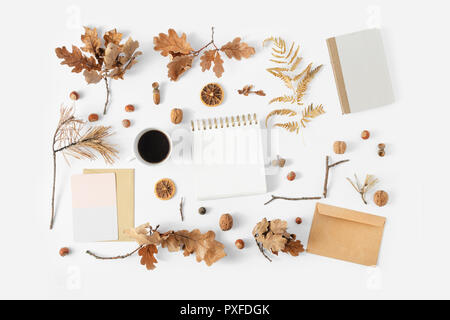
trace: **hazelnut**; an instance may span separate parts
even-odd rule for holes
[[[175,108],[171,110],[171,122],[175,124],[178,124],[182,122],[183,118],[183,111],[180,109]]]
[[[78,92],[74,91],[72,91],[69,96],[71,100],[75,101],[79,99],[79,95]]]
[[[297,217],[295,221],[297,224],[301,224],[302,223],[302,219],[299,217]]]
[[[99,120],[99,116],[97,114],[93,113],[88,116],[88,121],[91,122],[95,122]]]
[[[287,176],[287,178],[290,182],[291,181],[295,180],[296,176],[296,173],[295,172],[290,172]]]
[[[347,148],[347,144],[343,141],[336,141],[334,144],[333,148],[335,153],[338,154],[343,154],[345,153]]]
[[[374,194],[374,202],[377,206],[382,207],[386,205],[388,203],[389,197],[387,192],[380,190]]]
[[[207,210],[206,209],[205,207],[202,207],[198,209],[199,214],[201,215],[205,215]]]
[[[233,225],[233,219],[231,215],[229,214],[223,214],[220,218],[219,225],[222,231],[228,231],[232,229]]]
[[[130,120],[126,119],[125,118],[122,122],[123,127],[128,128],[132,125],[131,124]]]
[[[378,154],[380,157],[384,157],[385,155],[385,147],[386,147],[384,143],[380,143],[379,145],[378,143]]]
[[[126,106],[125,109],[126,112],[133,112],[135,111],[135,107],[132,105],[130,104]]]
[[[236,239],[235,245],[237,248],[241,250],[242,249],[245,247],[245,244],[243,240],[242,239],[238,239],[237,241]]]
[[[64,247],[60,249],[59,252],[60,256],[63,257],[69,254],[70,252],[69,248],[65,247]]]
[[[370,138],[370,132],[366,130],[364,130],[361,134],[361,138],[364,140],[366,140]]]

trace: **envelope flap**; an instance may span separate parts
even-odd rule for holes
[[[317,203],[317,213],[323,215],[354,222],[373,226],[380,227],[384,226],[386,221],[385,217],[378,216],[360,212],[341,208],[319,203]]]

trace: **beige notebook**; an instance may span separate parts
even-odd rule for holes
[[[313,221],[309,236],[307,252],[319,255],[351,262],[369,266],[375,266],[377,262],[383,234],[386,218],[369,214],[323,204],[317,203]]]
[[[124,230],[130,229],[135,227],[134,210],[134,203],[135,199],[134,188],[134,169],[84,169],[84,174],[114,173],[116,178],[116,187],[117,209],[118,233],[118,241],[133,241],[124,234]]]
[[[327,39],[327,43],[334,74],[339,97],[343,114],[358,112],[390,104],[394,102],[394,96],[382,39],[379,29],[371,29]]]

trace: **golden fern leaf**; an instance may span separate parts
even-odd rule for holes
[[[280,64],[284,64],[287,63],[283,60],[284,61],[280,60],[270,59],[269,61],[273,62],[274,63]]]
[[[288,117],[296,116],[298,113],[296,111],[289,109],[276,109],[278,110],[274,110],[267,115],[265,125],[266,123],[266,128],[268,124],[268,120],[273,116],[277,115],[284,116],[290,116]]]
[[[300,46],[297,46],[297,48],[294,54],[290,60],[288,64],[291,65],[295,59],[295,57],[296,59],[300,48]]]
[[[312,63],[310,63],[304,70],[293,78],[294,81],[298,81],[299,79],[303,77],[303,75],[308,74],[310,72],[312,65]]]
[[[298,66],[302,60],[302,58],[301,57],[297,57],[295,61],[291,66],[289,70],[289,71],[293,72],[291,71],[295,71]]]
[[[292,85],[291,78],[289,76],[282,74],[280,74],[280,77],[288,88],[292,90],[294,90],[293,83]]]
[[[300,121],[301,125],[305,128],[306,127],[306,123],[310,122],[311,120],[325,113],[324,108],[323,110],[323,105],[319,105],[315,107],[313,106],[315,105],[311,104],[309,106],[305,108],[302,112],[302,118]]]
[[[290,132],[296,132],[298,135],[300,129],[299,124],[298,122],[290,122],[286,123],[278,123],[273,126],[275,127],[279,127],[284,129]]]
[[[296,42],[293,42],[287,55],[285,58],[286,59],[288,59],[292,53],[295,43]]]
[[[322,65],[320,65],[311,71],[307,72],[307,73],[304,78],[300,81],[297,87],[296,93],[297,97],[297,104],[302,105],[301,101],[303,98],[308,88],[308,86],[311,81],[320,69],[321,69]]]
[[[285,103],[289,103],[294,104],[296,102],[296,98],[295,96],[291,96],[285,95],[283,96],[277,97],[272,99],[269,103],[270,104],[277,102]]]

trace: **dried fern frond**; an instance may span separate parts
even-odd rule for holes
[[[266,42],[273,42],[272,51],[272,57],[276,59],[270,59],[271,62],[278,64],[284,64],[288,66],[286,71],[290,70],[291,71],[295,70],[299,63],[300,63],[301,59],[298,55],[300,47],[298,45],[294,52],[295,45],[295,41],[291,45],[289,51],[286,50],[286,42],[281,38],[277,38],[271,37],[264,40],[263,45],[264,46]]]
[[[312,63],[310,63],[304,70],[293,78],[293,81],[297,81],[301,79],[304,75],[309,73],[311,69],[312,65]]]
[[[302,60],[302,58],[301,57],[297,57],[295,61],[291,66],[289,70],[289,71],[293,72],[291,71],[295,71]]]
[[[300,81],[297,87],[296,94],[297,104],[302,105],[302,100],[308,88],[309,84],[314,77],[317,73],[322,67],[322,64],[311,71],[308,71],[304,78]]]
[[[280,123],[278,123],[273,126],[278,127],[279,127],[284,129],[290,132],[296,132],[298,135],[300,127],[298,122],[294,121],[296,122]]]
[[[270,104],[277,102],[289,103],[294,104],[296,102],[296,98],[295,96],[291,96],[286,95],[278,97],[272,99],[269,103]]]
[[[305,128],[307,123],[311,121],[311,119],[313,119],[325,113],[325,112],[322,105],[321,105],[314,107],[313,103],[308,106],[302,112],[302,118],[300,121],[301,125]]]
[[[363,185],[361,185],[358,178],[356,174],[353,176],[355,177],[355,181],[354,182],[349,178],[347,178],[347,180],[360,195],[364,203],[367,205],[367,202],[365,198],[366,193],[377,183],[378,183],[378,179],[377,179],[372,175],[366,175],[366,177],[365,181]]]
[[[277,115],[284,116],[290,116],[288,117],[296,116],[298,113],[296,111],[289,109],[278,109],[271,112],[267,115],[265,123],[267,128],[268,122],[268,120],[273,116]]]

